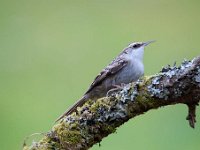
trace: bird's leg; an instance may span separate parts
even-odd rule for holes
[[[188,116],[186,117],[187,118],[185,119],[189,121],[189,125],[193,128],[195,128],[196,118],[196,105],[197,107],[198,103],[190,103],[185,105],[189,106],[188,107]]]
[[[121,83],[121,85],[111,85],[114,87],[108,91],[106,95],[106,97],[107,97],[111,96],[113,92],[123,89],[125,85],[124,83]]]

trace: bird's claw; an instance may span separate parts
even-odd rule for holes
[[[112,96],[112,93],[119,90],[123,89],[125,85],[123,82],[121,85],[113,85],[113,88],[108,91],[106,95],[106,97]]]

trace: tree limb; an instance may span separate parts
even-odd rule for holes
[[[107,97],[99,99],[95,102],[91,100],[85,103],[83,107],[79,108],[78,111],[66,117],[53,127],[51,131],[46,134],[39,142],[34,143],[30,146],[24,145],[24,150],[48,150],[52,149],[61,150],[85,150],[100,142],[103,138],[116,131],[117,126],[118,127],[130,119],[151,109],[155,109],[164,106],[178,104],[186,104],[188,107],[188,114],[187,119],[191,127],[195,128],[195,111],[200,99],[200,56],[190,61],[184,61],[179,67],[173,66],[164,67],[161,72],[151,77],[145,77],[134,83],[131,83],[113,92]]]

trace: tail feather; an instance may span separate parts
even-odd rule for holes
[[[81,99],[76,102],[75,104],[62,114],[55,122],[57,122],[66,116],[71,114],[72,112],[76,111],[77,107],[82,106],[85,102],[86,98],[85,94]]]

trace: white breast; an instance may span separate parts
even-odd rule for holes
[[[137,81],[144,73],[144,66],[142,62],[137,60],[133,61],[133,60],[129,62],[126,67],[123,68],[116,76],[115,80],[115,84],[118,84],[116,85],[123,83],[127,84],[128,83],[135,81]]]

